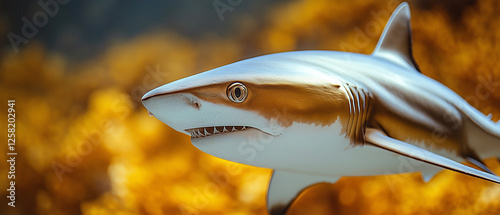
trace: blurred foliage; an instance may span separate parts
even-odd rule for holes
[[[17,134],[16,209],[8,208],[5,202],[0,205],[1,214],[76,214],[94,215],[107,214],[265,214],[265,195],[271,171],[232,163],[204,154],[191,145],[188,136],[180,134],[147,114],[140,102],[140,96],[154,87],[206,70],[255,55],[302,49],[319,49],[349,51],[370,54],[390,14],[398,3],[378,0],[333,1],[323,0],[311,1],[299,0],[276,5],[260,24],[247,16],[232,37],[222,38],[208,35],[197,41],[184,38],[176,32],[152,31],[132,39],[110,43],[105,52],[84,63],[72,64],[63,55],[47,51],[42,44],[32,41],[18,53],[5,53],[0,61],[0,98],[16,98]],[[464,8],[461,17],[449,16],[441,6],[423,10],[412,6],[412,22],[414,33],[414,53],[423,73],[447,85],[485,113],[492,113],[497,121],[500,114],[500,63],[500,27],[499,1],[485,0]],[[345,177],[335,184],[319,184],[307,191],[292,208],[291,214],[497,214],[500,210],[500,187],[492,183],[444,170],[428,183],[422,182],[419,173],[387,176],[359,177]],[[495,172],[500,173],[500,166],[494,159],[486,162]],[[0,177],[2,196],[6,196],[7,177]],[[1,147],[0,159],[6,160],[6,147]],[[478,91],[478,85],[490,90],[487,95]],[[6,172],[8,165],[0,165],[1,172]],[[6,122],[6,114],[1,114],[0,120]],[[5,123],[1,123],[1,130],[6,130]],[[5,133],[0,138],[6,142]]]

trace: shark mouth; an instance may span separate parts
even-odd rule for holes
[[[254,127],[244,126],[216,126],[212,127],[204,127],[189,129],[185,130],[191,134],[191,139],[203,138],[205,137],[235,132],[242,131],[249,129]]]

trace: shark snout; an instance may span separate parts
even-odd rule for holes
[[[150,91],[143,95],[143,97],[141,99],[144,105],[144,102],[151,98],[169,94],[171,92],[163,90],[161,86]]]
[[[152,91],[143,96],[142,102],[148,111],[150,116],[153,116],[178,131],[186,134],[190,134],[185,130],[193,127],[200,126],[203,122],[196,122],[200,118],[200,109],[202,106],[202,101],[196,97],[188,93],[166,94],[157,94],[153,91]]]
[[[203,100],[188,92],[166,93],[163,91],[153,90],[143,95],[142,102],[148,111],[149,115],[155,117],[167,125],[176,130],[185,134],[192,135],[192,129],[222,127],[248,127],[255,128],[270,135],[280,135],[282,129],[280,125],[273,121],[269,121],[256,113]]]

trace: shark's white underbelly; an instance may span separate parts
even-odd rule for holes
[[[337,176],[353,176],[376,175],[424,171],[428,168],[433,168],[432,166],[392,152],[369,145],[359,146],[352,146],[349,141],[342,132],[341,124],[338,122],[324,127],[296,123],[285,131],[297,135],[291,135],[283,134],[283,138],[278,142],[274,142],[268,146],[269,153],[279,154],[279,157],[271,158],[269,163],[275,165],[270,168],[294,171],[299,171],[308,173],[324,175],[325,174]]]
[[[240,163],[261,167],[320,175],[343,176],[359,176],[393,174],[434,170],[436,167],[370,145],[352,147],[342,132],[342,125],[338,122],[328,126],[319,126],[307,124],[295,123],[286,129],[278,136],[271,136],[255,129],[250,129],[243,135],[234,136],[230,134],[212,139],[206,139],[199,143],[195,138],[192,143],[203,151],[218,157]],[[240,138],[236,143],[234,138]]]

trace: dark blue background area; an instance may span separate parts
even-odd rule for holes
[[[59,9],[55,17],[50,17],[46,25],[38,29],[36,36],[28,41],[36,41],[42,43],[47,50],[62,53],[72,61],[79,61],[87,59],[100,52],[110,43],[116,40],[122,40],[155,30],[166,30],[173,31],[185,37],[195,39],[209,35],[215,35],[223,37],[230,35],[241,21],[243,17],[250,17],[258,24],[262,24],[265,15],[275,4],[286,0],[263,0],[257,1],[243,0],[109,0],[70,0],[67,4],[59,5]],[[34,14],[42,10],[38,0],[1,0],[0,5],[0,27],[1,43],[0,56],[3,51],[13,51],[7,36],[10,32],[22,36],[21,29],[24,23],[20,20],[25,17],[32,22]],[[451,17],[458,20],[464,7],[475,4],[475,0],[448,0],[442,1],[420,0],[417,5],[423,9],[429,9],[436,6],[446,8]],[[230,5],[230,1],[240,3],[233,7],[233,11],[227,11],[223,14],[225,19],[221,21],[213,4],[217,1]],[[57,1],[55,0],[41,0],[41,2]],[[20,49],[27,45],[21,44]]]
[[[250,16],[258,21],[271,5],[282,0],[264,1],[256,1],[242,0],[240,4],[233,7],[233,11],[225,11],[224,20],[220,20],[212,0],[195,1],[133,0],[69,0],[68,4],[60,5],[57,14],[53,17],[49,17],[48,23],[40,28],[33,40],[41,42],[48,50],[60,52],[73,59],[85,59],[101,51],[104,46],[113,40],[125,39],[154,30],[165,30],[174,31],[183,36],[195,39],[209,34],[213,35],[226,36],[237,26],[242,16]],[[2,35],[1,43],[3,50],[12,49],[7,36],[9,32],[22,36],[23,16],[32,22],[34,14],[42,10],[38,1],[18,0],[20,1],[9,0],[0,2],[0,19],[4,26],[0,31]],[[229,5],[228,0],[217,0],[219,1]],[[42,2],[54,1],[56,0],[42,0]]]

